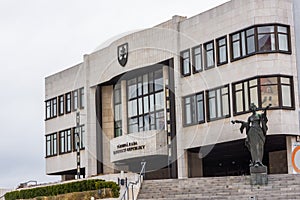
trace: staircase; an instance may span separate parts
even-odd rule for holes
[[[220,177],[199,178],[179,179],[151,180],[145,180],[138,196],[138,200],[154,199],[157,200],[202,200],[211,199],[224,200],[228,199],[233,200],[237,199],[238,200],[275,200],[300,199],[300,175],[291,175],[286,174],[282,175],[268,175],[268,179],[269,181],[267,186],[250,186],[250,176]]]

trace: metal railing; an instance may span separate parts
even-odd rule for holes
[[[130,182],[127,184],[124,192],[120,199],[121,200],[129,200],[129,191],[131,186],[131,192],[132,200],[135,200],[134,196],[134,192],[133,187],[134,185],[138,185],[139,184],[138,188],[139,187],[140,188],[142,183],[144,179],[145,173],[145,168],[146,162],[141,162],[142,167],[137,180],[134,182]]]

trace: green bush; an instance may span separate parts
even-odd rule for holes
[[[5,194],[5,200],[28,199],[43,196],[54,196],[62,194],[72,193],[75,192],[79,192],[95,190],[107,188],[111,188],[113,195],[115,198],[119,197],[119,193],[120,187],[114,182],[110,181],[106,182],[103,180],[98,179],[95,179],[91,180],[87,180],[68,183],[64,184],[60,184],[51,186],[40,187],[31,189],[18,190],[10,192]]]

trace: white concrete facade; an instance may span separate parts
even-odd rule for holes
[[[189,150],[209,145],[214,145],[244,139],[246,134],[240,134],[238,126],[231,125],[230,121],[234,119],[246,120],[250,113],[238,114],[234,116],[232,83],[255,77],[278,75],[293,77],[293,106],[289,109],[275,109],[268,112],[268,136],[286,136],[286,144],[288,172],[291,173],[291,162],[289,156],[291,149],[291,144],[299,133],[299,69],[300,49],[299,2],[295,0],[233,0],[229,2],[190,18],[175,16],[170,20],[154,27],[127,35],[113,42],[108,46],[88,55],[85,55],[82,63],[46,78],[45,85],[45,101],[84,87],[84,108],[79,109],[81,118],[81,123],[85,126],[84,143],[85,148],[81,150],[81,167],[85,169],[86,176],[92,176],[102,173],[114,173],[118,161],[144,157],[167,156],[171,155],[168,145],[176,145],[176,158],[171,159],[176,162],[177,178],[184,178],[189,176]],[[164,119],[165,124],[163,132],[156,130],[133,133],[128,132],[126,81],[122,80],[122,123],[123,135],[114,139],[114,122],[113,79],[144,68],[148,70],[153,66],[162,63],[163,67]],[[290,43],[291,53],[276,52],[250,55],[238,60],[231,60],[230,35],[248,27],[267,24],[279,24],[288,25],[290,32]],[[214,120],[191,126],[184,126],[184,114],[183,97],[229,84],[230,116],[223,119]],[[227,41],[228,63],[182,77],[181,66],[180,52],[215,40],[224,36]],[[76,151],[60,154],[59,135],[57,135],[57,155],[46,156],[46,174],[62,174],[76,170]],[[76,111],[45,120],[45,135],[56,133],[66,129],[76,127]],[[172,139],[168,138],[168,98],[166,93],[168,89],[174,93],[174,110],[176,114],[171,121],[176,123],[176,130]],[[118,46],[128,42],[128,63],[123,67],[118,63],[117,54]],[[135,142],[132,146],[140,149],[131,152],[113,153],[121,149],[118,145]],[[101,121],[97,115],[97,91],[101,87]],[[172,68],[169,73],[173,73],[174,77],[173,90],[169,85],[171,79],[168,75],[168,67]],[[166,66],[165,61],[172,60],[173,66]],[[190,162],[203,164],[202,160]],[[203,175],[202,169],[195,174]],[[98,141],[102,141],[102,145],[99,145]],[[196,156],[191,154],[191,158]]]

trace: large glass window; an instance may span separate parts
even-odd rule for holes
[[[72,144],[71,129],[69,129],[59,132],[59,137],[60,135],[59,139],[60,151],[61,154],[69,152],[71,152],[72,148]]]
[[[121,84],[119,83],[114,86],[114,136],[117,137],[121,136],[122,134],[122,110],[121,93]],[[133,107],[129,108],[132,109],[132,108]],[[131,111],[132,113],[132,110]]]
[[[227,52],[227,37],[225,36],[216,40],[217,46],[217,64],[219,65],[226,64],[228,62],[227,55],[228,55]]]
[[[275,25],[260,25],[254,26],[238,32],[234,33],[230,35],[231,59],[234,60],[242,58],[256,53],[275,52],[284,52],[289,53],[291,52],[290,43],[290,38],[289,27],[285,25],[279,25],[273,24]]]
[[[292,86],[293,82],[292,77],[284,76],[265,76],[263,77],[258,77],[238,82],[232,84],[233,92],[233,103],[234,101],[233,108],[234,114],[241,114],[249,111],[249,105],[252,103],[256,104],[259,108],[263,108],[272,103],[272,108],[285,108],[290,109],[294,108],[293,94],[293,90]]]
[[[79,128],[79,145],[80,149],[84,149],[85,145],[84,137],[85,133],[85,126],[83,125],[82,124]],[[73,148],[75,152],[77,149],[77,138],[78,128],[74,127],[76,128],[73,128]]]
[[[192,58],[193,68],[193,72],[196,73],[202,71],[203,71],[203,67],[202,54],[202,49],[200,44],[199,46],[192,48]]]
[[[187,76],[191,74],[190,59],[190,53],[189,49],[184,51],[183,50],[180,54],[181,58],[181,71],[183,76]]]
[[[72,106],[71,101],[71,91],[69,94],[68,92],[65,96],[66,101],[65,104],[66,102],[65,108],[66,106],[66,113],[70,113],[71,111],[71,104]]]
[[[53,156],[57,155],[57,134],[55,133],[47,135],[46,136],[46,157]]]
[[[58,97],[59,101],[59,115],[63,115],[64,113],[64,107],[65,109],[64,104],[64,95],[62,95]]]
[[[208,115],[208,121],[219,119],[227,117],[230,117],[230,108],[229,91],[229,87],[227,84],[226,86],[206,91],[207,104],[208,110],[207,117]]]
[[[45,101],[46,107],[46,119],[50,119],[56,117],[57,117],[57,99],[55,96],[55,98]]]
[[[214,49],[214,41],[210,41],[212,42],[205,43],[204,45],[205,57],[204,55],[205,59],[205,69],[209,69],[214,67],[215,66]]]
[[[140,75],[135,78],[131,79],[127,81],[128,101],[128,132],[131,133],[144,131],[151,130],[159,130],[164,129],[165,124],[164,115],[164,95],[163,90],[164,86],[163,81],[163,74],[161,69],[146,74]]]
[[[197,94],[188,96],[183,98],[184,110],[184,125],[191,125],[200,123],[204,123],[204,93],[202,92]]]

